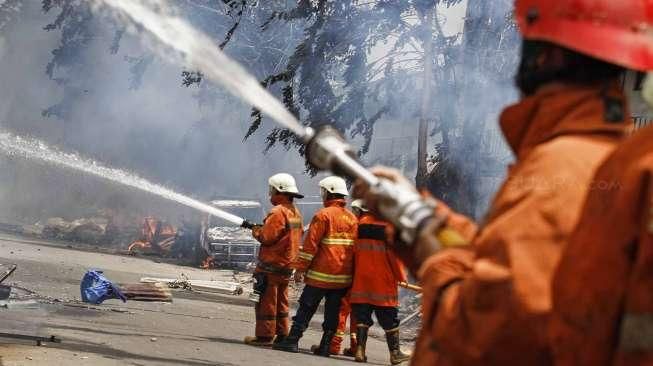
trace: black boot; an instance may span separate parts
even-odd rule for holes
[[[354,357],[356,362],[360,362],[362,363],[367,362],[366,351],[366,344],[368,336],[369,326],[358,324],[357,327],[357,336],[358,344],[355,353]]]
[[[390,361],[392,365],[397,365],[403,362],[409,361],[411,356],[403,353],[400,349],[400,344],[399,329],[394,329],[386,332],[386,339],[388,347],[390,354]]]
[[[293,325],[288,335],[279,342],[275,342],[272,346],[273,349],[288,352],[299,353],[298,343],[303,334],[303,330],[298,327]]]
[[[284,340],[287,336],[288,335],[284,335],[278,334],[274,339],[273,344],[278,344],[284,341]]]
[[[330,349],[332,340],[335,335],[336,331],[324,331],[322,337],[319,347],[315,350],[314,349],[314,354],[319,356],[328,357],[330,356]]]

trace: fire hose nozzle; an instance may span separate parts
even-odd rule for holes
[[[436,200],[423,198],[413,187],[395,183],[386,179],[381,179],[377,185],[371,187],[371,189],[379,198],[378,209],[382,216],[391,222],[399,231],[399,238],[405,245],[410,246],[415,242],[421,230],[426,223],[435,216],[435,209],[437,204]]]
[[[412,245],[416,238],[423,224],[434,216],[435,201],[422,198],[418,192],[411,186],[401,185],[386,179],[380,179],[373,174],[358,161],[352,147],[347,143],[342,135],[334,128],[326,126],[317,131],[310,131],[311,137],[307,144],[307,158],[310,164],[321,170],[329,170],[339,175],[343,175],[350,178],[363,180],[379,198],[378,210],[381,215],[392,223],[399,229],[401,241],[408,245]]]
[[[379,179],[368,171],[357,159],[355,151],[345,140],[341,133],[331,126],[325,126],[316,131],[313,130],[307,131],[307,135],[311,136],[306,145],[307,147],[306,154],[308,162],[317,169],[322,170],[331,170],[334,174],[356,179],[361,179],[371,186],[375,186],[379,183]]]

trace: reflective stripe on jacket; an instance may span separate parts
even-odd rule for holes
[[[364,213],[359,220],[358,235],[354,249],[354,278],[350,298],[350,303],[369,304],[378,306],[393,307],[398,306],[398,282],[407,280],[405,271],[395,254],[387,248],[388,240],[386,236],[387,222],[379,220],[369,213]]]
[[[346,202],[342,199],[326,201],[325,207],[316,213],[312,221],[302,248],[299,252],[297,266],[298,270],[306,271],[305,283],[314,287],[335,289],[349,287],[352,281],[354,240],[357,233],[357,218],[345,208]]]
[[[257,271],[285,274],[290,271],[297,257],[303,234],[303,227],[301,214],[293,203],[287,197],[281,196],[276,199],[281,200],[281,202],[274,206],[264,221],[263,226],[253,230],[253,235],[261,244],[258,259],[261,264],[257,269]]]

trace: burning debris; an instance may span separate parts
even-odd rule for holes
[[[129,245],[128,250],[130,254],[137,252],[144,252],[148,253],[152,252],[158,254],[166,254],[170,252],[175,240],[178,231],[171,225],[163,221],[153,217],[148,217],[143,220],[140,238]]]

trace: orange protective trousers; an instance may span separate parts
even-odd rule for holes
[[[349,317],[350,331],[350,348],[356,348],[356,322],[351,311],[351,305],[349,301],[349,294],[342,298],[341,307],[339,315],[339,321],[336,336],[332,339],[330,352],[333,354],[340,354],[341,346],[347,327],[347,320]]]
[[[260,301],[255,308],[256,320],[255,337],[266,337],[273,338],[275,335],[286,336],[289,330],[289,307],[288,288],[289,280],[288,276],[267,273],[267,287],[265,293],[261,296]]]

